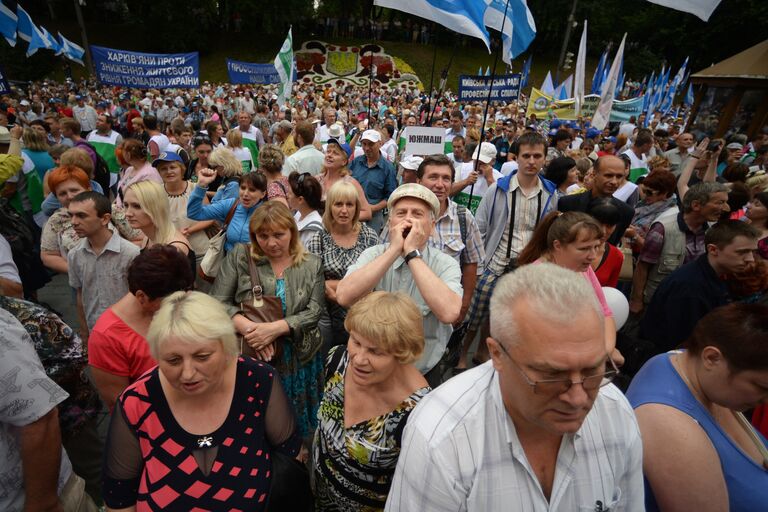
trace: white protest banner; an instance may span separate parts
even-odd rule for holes
[[[437,127],[425,127],[409,126],[405,134],[406,142],[404,154],[413,155],[422,155],[443,154],[444,150],[445,128]]]

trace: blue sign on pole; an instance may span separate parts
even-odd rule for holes
[[[199,56],[198,52],[180,54],[155,54],[134,52],[101,47],[97,46],[91,46],[92,55],[98,79],[103,84],[143,89],[156,88],[199,88]]]
[[[262,64],[239,61],[227,58],[227,68],[230,83],[235,84],[272,84],[280,82],[280,78],[273,63]]]
[[[500,101],[507,102],[516,101],[519,97],[521,74],[516,74],[489,76],[482,76],[460,75],[459,80],[459,101],[465,101],[469,102],[478,101],[484,101],[488,99],[488,90],[491,84],[491,79],[493,79],[490,101]]]
[[[7,94],[11,92],[11,90],[5,74],[5,72],[1,66],[0,67],[0,94]]]

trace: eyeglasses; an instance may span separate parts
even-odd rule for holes
[[[574,384],[580,384],[586,392],[593,391],[610,383],[614,380],[619,373],[619,371],[614,362],[608,357],[608,361],[612,369],[600,374],[584,377],[579,381],[573,381],[570,379],[548,379],[535,381],[530,379],[519,365],[514,360],[502,343],[498,344],[517,370],[518,370],[535,394],[550,396],[557,396],[567,392]]]

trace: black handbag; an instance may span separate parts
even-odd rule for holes
[[[294,458],[280,451],[272,450],[270,457],[272,462],[271,485],[266,508],[266,512],[310,512],[314,510],[314,499],[310,483],[309,472],[306,466]]]

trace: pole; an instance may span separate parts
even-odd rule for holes
[[[439,84],[438,91],[435,101],[431,106],[427,122],[427,124],[431,126],[432,121],[435,110],[441,96],[446,87],[447,83],[448,72],[451,66],[453,60],[455,56],[458,45],[454,45],[453,51],[449,60],[447,64],[441,72],[441,76]]]
[[[477,149],[478,153],[478,159],[475,159],[474,172],[477,173],[479,166],[479,155],[481,146],[484,138],[486,121],[491,100],[493,85],[493,81],[495,77],[500,51],[503,51],[503,43],[500,50],[497,50],[495,55],[494,60],[485,108],[482,120],[480,139]],[[510,0],[506,0],[504,15],[500,29],[500,33],[504,34],[504,27],[507,17],[508,8]],[[469,198],[467,207],[471,209],[473,195],[475,183],[473,182],[470,188]]]
[[[573,24],[575,20],[575,13],[577,6],[578,0],[573,0],[572,8],[568,18],[566,30],[564,36],[563,44],[561,50],[558,62],[558,67],[557,67],[555,80],[559,85],[559,74],[564,62],[566,52]]]
[[[432,25],[433,43],[434,48],[432,64],[431,69],[429,91],[428,107],[427,111],[428,115],[426,119],[428,126],[431,126],[432,98],[434,90],[433,85],[435,67],[437,54],[437,41],[435,36],[434,38],[435,30],[435,26],[433,21]],[[439,98],[435,98],[435,102],[436,104]]]
[[[81,6],[80,2],[85,0],[73,0],[77,19],[79,25],[81,30],[81,34],[83,45],[85,51],[86,63],[86,67],[89,73],[93,73],[94,71],[91,53],[90,48],[88,42],[84,20],[82,15]]]
[[[373,13],[371,13],[371,18],[369,18],[369,29],[371,33],[371,40],[369,68],[369,78],[368,101],[367,117],[366,118],[368,122],[368,129],[374,129],[371,121],[372,91],[372,83],[374,78],[373,69],[373,47],[375,43],[375,34],[373,24]]]

